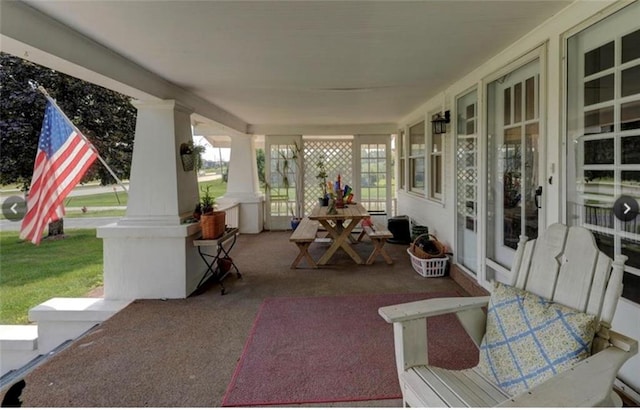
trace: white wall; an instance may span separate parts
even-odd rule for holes
[[[564,87],[563,35],[588,21],[594,22],[627,5],[631,1],[577,1],[530,33],[455,83],[443,85],[444,93],[431,99],[414,111],[404,117],[399,127],[411,125],[421,118],[428,118],[429,113],[441,110],[444,104],[451,112],[451,118],[456,118],[455,99],[477,86],[479,93],[480,114],[481,120],[485,109],[482,99],[484,88],[498,70],[502,70],[524,55],[542,47],[541,66],[541,119],[547,139],[545,153],[541,158],[545,167],[543,205],[543,226],[559,221],[565,223],[565,207],[566,195],[564,186],[565,152],[565,127],[563,121],[565,107],[563,91]],[[451,122],[452,129],[447,135],[445,171],[445,191],[443,205],[404,191],[398,192],[398,213],[408,215],[425,225],[442,241],[454,248],[455,216],[455,193],[454,134],[455,121]],[[640,306],[622,298],[614,322],[614,329],[639,339]],[[637,373],[640,368],[640,356],[636,355],[621,370],[620,377],[636,391],[640,391],[640,378]],[[486,139],[480,126],[480,147],[486,147]],[[553,178],[553,184],[548,183],[549,176]],[[478,216],[484,218],[481,211]],[[486,179],[486,174],[479,177]]]

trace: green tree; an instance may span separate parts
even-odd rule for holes
[[[46,99],[40,92],[32,89],[30,80],[42,85],[73,123],[94,145],[119,178],[124,179],[129,177],[135,129],[136,110],[131,104],[127,96],[35,64],[17,57],[0,52],[0,144],[2,152],[0,159],[0,184],[18,184],[22,190],[27,190],[31,181],[37,146],[43,118]],[[100,162],[96,161],[86,174],[83,181],[100,180],[102,184],[114,183],[113,178]]]
[[[256,151],[257,171],[260,183],[264,186],[266,182],[265,167],[265,153],[264,149],[260,148],[259,147]]]

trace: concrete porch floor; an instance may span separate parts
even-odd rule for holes
[[[297,248],[287,240],[291,232],[267,232],[257,235],[241,235],[231,255],[244,276],[240,281],[232,274],[225,281],[227,295],[221,296],[219,286],[214,284],[203,293],[183,300],[144,300],[136,301],[27,375],[25,379],[27,384],[22,396],[24,407],[216,407],[220,405],[261,303],[265,297],[403,293],[454,290],[467,294],[450,276],[439,278],[423,278],[412,269],[405,245],[386,244],[386,249],[396,263],[388,266],[381,258],[372,265],[355,265],[344,252],[338,251],[327,267],[318,269],[301,268],[293,270],[288,267],[297,254]],[[401,399],[394,400],[321,404],[320,407],[401,407]],[[366,259],[372,248],[371,243],[366,240],[354,248]],[[319,258],[327,245],[313,244],[310,250],[315,259]]]

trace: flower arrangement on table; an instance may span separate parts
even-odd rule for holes
[[[348,185],[342,186],[341,177],[339,173],[335,182],[327,182],[327,191],[330,197],[329,212],[336,209],[344,208],[346,204],[353,204],[353,195],[352,188]]]

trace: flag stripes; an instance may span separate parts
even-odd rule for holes
[[[20,237],[29,240],[35,244],[39,244],[44,230],[48,223],[60,219],[65,214],[63,203],[66,197],[81,179],[98,156],[91,144],[75,129],[69,125],[61,112],[52,103],[48,102],[35,163],[31,186],[27,202],[27,211],[22,222]]]

